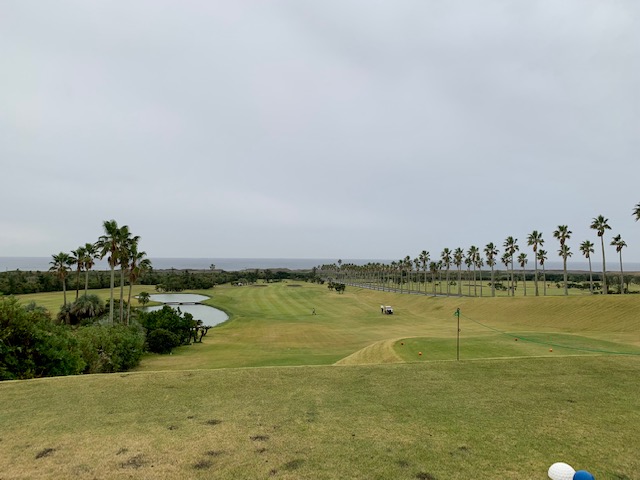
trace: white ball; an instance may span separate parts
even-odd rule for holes
[[[551,465],[548,470],[548,475],[551,480],[572,480],[575,473],[574,468],[567,464],[562,462],[558,462]]]

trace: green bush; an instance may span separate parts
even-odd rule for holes
[[[120,325],[110,326],[92,325],[78,328],[75,332],[78,342],[79,349],[86,364],[83,373],[109,373],[121,371],[125,371],[138,365],[144,351],[145,338],[143,330],[135,325],[127,327]]]
[[[147,342],[150,351],[161,353],[169,353],[171,350],[161,352],[157,350],[152,349],[151,344],[157,340],[149,340],[152,336],[153,332],[157,330],[164,330],[170,332],[177,338],[177,342],[169,342],[165,344],[174,343],[171,348],[184,344],[189,344],[191,337],[191,332],[197,323],[191,314],[181,312],[180,309],[174,309],[166,305],[161,309],[148,312],[138,312],[138,320],[142,326],[146,329],[147,337]],[[164,348],[157,347],[164,351]]]
[[[33,305],[21,306],[14,297],[0,298],[0,380],[13,379],[23,379],[50,376],[68,375],[81,373],[85,365],[78,349],[78,344],[71,331],[63,326],[54,324],[46,311]]]
[[[179,337],[175,334],[163,328],[152,330],[147,336],[147,342],[148,350],[154,353],[166,354],[171,352],[172,348],[179,346],[181,343]]]

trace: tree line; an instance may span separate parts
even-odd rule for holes
[[[373,288],[406,291],[421,291],[426,293],[463,296],[463,274],[468,283],[467,295],[478,296],[478,285],[483,296],[483,280],[489,280],[491,296],[495,296],[497,289],[506,290],[510,296],[515,296],[517,287],[516,264],[521,268],[521,278],[524,283],[523,295],[527,294],[526,279],[534,282],[534,295],[539,296],[542,288],[542,294],[547,296],[547,283],[549,275],[545,267],[550,252],[542,248],[546,243],[541,231],[534,230],[526,236],[526,245],[530,250],[534,273],[527,273],[529,254],[521,249],[517,238],[509,235],[502,244],[502,254],[497,244],[490,242],[482,248],[473,245],[466,250],[460,247],[453,249],[446,247],[433,259],[429,251],[424,250],[413,259],[408,255],[398,261],[387,263],[370,263],[366,265],[344,264],[340,260],[335,264],[322,265],[318,267],[319,275],[326,280],[367,285]],[[614,248],[619,260],[619,275],[613,276],[606,271],[605,233],[611,229],[608,219],[600,215],[593,218],[590,227],[599,239],[603,269],[599,274],[593,272],[591,260],[596,246],[589,238],[579,243],[578,250],[589,262],[588,281],[590,293],[612,294],[611,284],[617,285],[618,294],[627,293],[629,283],[638,279],[624,274],[622,251],[628,244],[617,234],[606,241]],[[568,295],[568,289],[577,281],[570,282],[567,263],[573,252],[568,241],[573,237],[568,225],[558,225],[551,235],[558,243],[557,253],[563,263],[562,287],[564,295]],[[640,218],[640,203],[634,207],[633,216],[637,222]],[[499,261],[507,271],[506,279],[499,275]],[[436,292],[436,285],[446,284],[446,291]],[[489,271],[489,279],[483,277],[483,266]],[[431,285],[431,292],[427,292],[427,284]],[[457,287],[454,292],[451,287]]]

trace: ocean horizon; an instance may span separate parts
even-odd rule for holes
[[[190,258],[150,257],[154,270],[168,270],[172,269],[183,270],[210,270],[212,264],[217,269],[228,271],[236,271],[256,269],[276,269],[305,270],[325,264],[337,263],[338,259],[316,258]],[[0,271],[48,271],[50,267],[51,257],[0,257]],[[388,263],[392,260],[370,259],[342,259],[342,263],[351,263],[359,265],[364,265],[371,262],[381,262]],[[93,270],[108,270],[109,268],[106,260],[97,260]]]
[[[228,271],[238,271],[256,269],[271,269],[308,270],[326,264],[337,263],[338,259],[318,258],[192,258],[188,257],[182,258],[159,257],[150,259],[155,270],[210,270],[212,264],[217,269]],[[50,267],[51,257],[0,257],[0,271],[48,271]],[[382,263],[389,264],[394,260],[386,259],[356,259],[342,258],[342,264],[348,264],[364,265],[368,263]],[[588,262],[582,261],[568,262],[568,271],[589,271]],[[562,261],[546,261],[545,266],[547,271],[563,270]],[[625,272],[640,272],[640,262],[628,262],[623,264]],[[619,272],[619,264],[615,262],[607,262],[607,271],[612,274]],[[106,260],[98,260],[93,270],[109,270]],[[593,272],[602,271],[601,262],[592,261]],[[503,265],[498,265],[495,270],[507,270]],[[529,271],[533,270],[533,264],[528,264],[526,270]],[[515,270],[520,271],[520,266],[515,266]],[[488,271],[486,265],[483,270]]]

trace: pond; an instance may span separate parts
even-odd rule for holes
[[[179,308],[181,312],[191,313],[195,320],[202,320],[204,326],[214,326],[223,323],[229,319],[228,315],[223,311],[207,305],[196,303],[207,299],[210,297],[194,294],[154,294],[149,296],[152,301],[161,302],[170,306],[175,309]],[[163,304],[158,306],[144,307],[144,310],[149,311],[159,310],[163,308]]]

